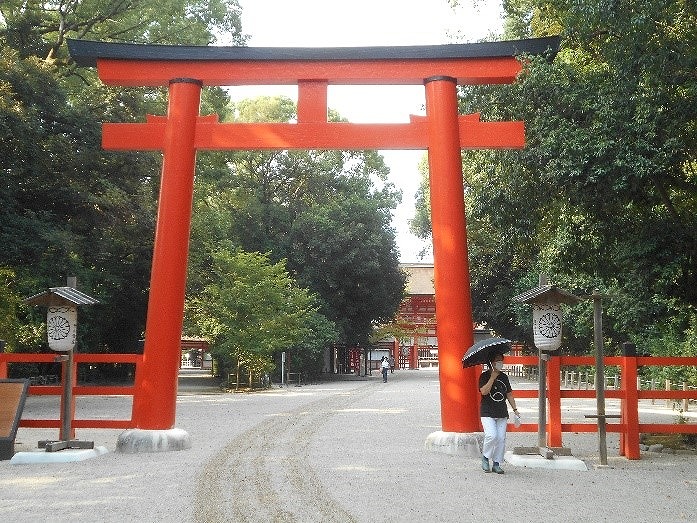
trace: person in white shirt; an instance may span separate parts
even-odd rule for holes
[[[383,378],[383,382],[387,383],[387,376],[390,365],[389,366],[389,361],[387,357],[383,356],[381,362],[381,370]]]

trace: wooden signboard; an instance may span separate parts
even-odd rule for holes
[[[27,395],[29,384],[29,380],[17,379],[4,379],[0,381],[0,460],[7,460],[12,458],[14,454],[14,447],[16,435]]]

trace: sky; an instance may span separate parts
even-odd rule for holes
[[[241,0],[243,33],[250,35],[247,44],[252,47],[318,47],[426,45],[468,42],[489,39],[491,34],[500,32],[500,0],[459,0],[462,5],[452,9],[447,0]],[[408,122],[410,114],[425,114],[424,86],[328,86],[328,106],[353,123],[387,123]],[[396,231],[401,263],[433,263],[431,241],[418,239],[410,233],[408,223],[415,213],[415,197],[420,181],[418,165],[425,151],[380,151],[391,171],[390,181],[403,191],[402,203],[393,213],[392,225]],[[297,89],[281,86],[230,87],[232,99],[281,94],[297,100]],[[428,253],[422,259],[418,254],[425,249]]]

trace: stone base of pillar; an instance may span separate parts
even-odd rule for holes
[[[483,437],[483,433],[461,433],[437,431],[432,433],[426,438],[425,447],[427,450],[444,453],[452,455],[462,455],[474,457],[481,457],[481,452]]]
[[[123,453],[148,453],[177,451],[189,449],[192,445],[190,436],[187,432],[181,429],[174,428],[167,430],[159,430],[129,429],[119,435],[117,442],[116,451]]]

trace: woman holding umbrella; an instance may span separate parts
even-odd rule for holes
[[[482,425],[484,430],[484,438],[482,454],[482,467],[485,472],[494,472],[502,475],[504,472],[500,465],[503,461],[505,449],[506,434],[508,419],[508,411],[505,400],[509,402],[515,414],[518,414],[511,386],[507,375],[502,372],[503,366],[503,354],[499,352],[493,355],[490,361],[488,370],[482,373],[479,380],[479,388],[481,395],[480,413]]]

